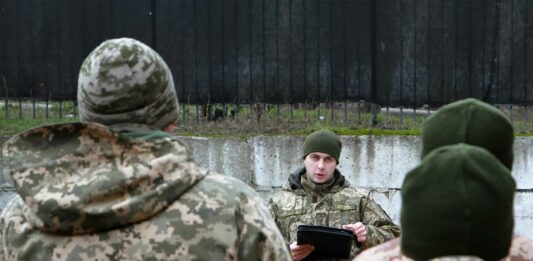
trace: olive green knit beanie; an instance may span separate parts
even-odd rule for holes
[[[79,74],[78,83],[78,106],[81,120],[97,122],[106,125],[112,125],[124,123],[136,123],[148,125],[157,129],[164,129],[168,124],[177,120],[178,112],[178,103],[171,72],[163,59],[152,49],[139,41],[129,38],[119,38],[105,41],[89,54],[82,64]]]
[[[513,154],[514,131],[512,124],[504,113],[498,109],[486,103],[475,99],[470,98],[451,103],[442,107],[435,113],[426,119],[423,124],[422,133],[422,158],[429,154],[433,150],[442,146],[460,143],[464,143],[482,147],[488,150],[506,166],[512,170]]]
[[[316,152],[326,153],[335,158],[338,165],[339,161],[342,144],[338,136],[334,133],[328,130],[320,130],[312,133],[305,139],[304,146],[304,153],[303,158],[305,158],[309,153]]]
[[[435,150],[425,157],[421,163],[407,174],[402,186],[401,193],[402,198],[401,217],[402,238],[401,243],[402,253],[416,260],[426,260],[437,257],[455,255],[470,255],[477,256],[486,260],[499,260],[507,256],[510,248],[514,223],[513,208],[513,200],[516,184],[509,170],[502,164],[489,152],[482,148],[465,144],[458,144],[442,147]]]

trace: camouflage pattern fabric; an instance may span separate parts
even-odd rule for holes
[[[297,225],[307,224],[341,228],[343,224],[352,224],[358,222],[362,222],[366,226],[368,233],[367,240],[359,247],[355,244],[353,244],[351,255],[353,257],[362,250],[387,241],[400,235],[400,229],[390,218],[380,206],[365,193],[358,189],[352,188],[346,179],[336,170],[336,181],[329,190],[319,193],[313,193],[294,183],[294,179],[289,179],[288,183],[284,185],[281,191],[277,193],[270,199],[269,208],[286,242],[289,243],[296,241]],[[301,180],[305,173],[305,167],[292,174],[292,177],[299,176]]]
[[[411,261],[413,260],[401,254],[401,238],[397,238],[387,242],[371,248],[364,251],[352,261]],[[529,261],[533,260],[533,240],[527,238],[516,234],[513,238],[509,256],[501,260],[504,261]],[[430,260],[441,261],[466,261],[483,260],[476,257],[441,257],[432,259]]]
[[[107,125],[122,123],[137,123],[149,125],[158,129],[162,129],[167,125],[177,119],[178,113],[178,104],[172,74],[164,60],[152,49],[139,41],[129,38],[119,38],[105,41],[91,52],[81,65],[78,80],[78,106],[81,120],[101,123]]]
[[[93,123],[71,123],[38,127],[24,132],[15,136],[4,144],[2,152],[15,185],[18,196],[9,202],[0,217],[0,260],[291,260],[281,235],[261,198],[246,184],[236,179],[216,174],[211,174],[200,168],[190,159],[184,146],[173,137],[157,134],[148,139],[137,139],[110,131],[107,127]]]

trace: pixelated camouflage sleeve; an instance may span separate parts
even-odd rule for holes
[[[383,243],[394,238],[399,237],[401,233],[399,225],[394,224],[390,217],[387,214],[375,201],[367,197],[363,197],[361,200],[361,205],[365,206],[362,214],[363,216],[362,220],[365,225],[367,229],[367,239],[362,245],[362,249],[366,249],[373,246]]]
[[[281,227],[278,221],[277,216],[277,207],[275,203],[273,202],[272,198],[270,198],[268,204],[268,209],[276,224],[276,227],[279,229]],[[292,242],[289,242],[286,236],[285,236],[282,231],[282,234],[285,244],[289,244]]]
[[[283,238],[276,225],[267,207],[259,196],[241,197],[241,219],[237,219],[237,225],[240,229],[240,241],[239,260],[291,260],[289,253]]]

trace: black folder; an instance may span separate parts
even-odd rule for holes
[[[315,246],[315,250],[313,252],[316,256],[338,258],[349,258],[352,245],[354,241],[354,236],[352,231],[348,230],[330,227],[309,225],[299,225],[297,228],[297,244],[311,244]]]

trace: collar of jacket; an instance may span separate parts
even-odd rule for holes
[[[289,176],[287,185],[283,187],[286,190],[290,190],[295,192],[300,191],[304,194],[303,187],[301,180],[301,176],[306,174],[306,170],[304,166],[295,171]],[[338,169],[335,169],[333,177],[335,180],[331,188],[330,192],[336,192],[343,188],[348,186],[349,182],[345,178]]]

